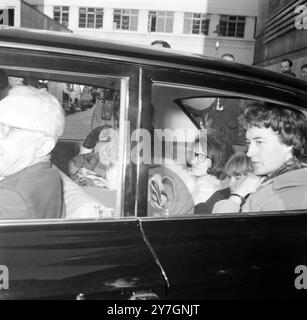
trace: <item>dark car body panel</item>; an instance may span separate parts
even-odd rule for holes
[[[32,225],[26,224],[20,225],[0,226],[0,262],[9,268],[10,274],[9,290],[0,290],[0,299],[54,299],[58,298],[75,299],[81,294],[86,299],[129,299],[135,292],[153,292],[160,298],[164,298],[166,293],[165,288],[165,282],[160,270],[143,239],[137,220],[130,221],[108,221],[65,223],[36,224]]]
[[[200,219],[164,220],[142,221],[143,229],[158,257],[168,277],[170,288],[167,293],[169,298],[189,299],[193,297],[201,297],[205,299],[216,299],[283,298],[306,298],[306,292],[295,289],[294,284],[295,277],[294,268],[305,261],[307,253],[307,219],[305,215],[294,214],[287,216],[281,215],[272,215],[247,217],[241,216],[235,217],[208,217]]]
[[[86,299],[130,299],[141,293],[148,298],[173,299],[260,298],[306,298],[304,291],[294,289],[295,271],[297,265],[307,264],[307,212],[286,212],[229,216],[194,215],[183,217],[161,218],[147,218],[148,165],[129,163],[125,168],[124,177],[122,215],[119,220],[41,221],[7,221],[0,224],[0,265],[8,266],[10,273],[10,290],[0,290],[0,299],[46,299],[55,298],[74,299],[82,297]],[[305,82],[272,72],[239,64],[222,61],[195,55],[178,53],[171,51],[80,38],[76,37],[23,30],[3,29],[0,33],[0,67],[9,70],[12,75],[24,76],[28,73],[47,78],[51,73],[54,80],[72,79],[81,84],[84,79],[92,85],[103,84],[102,74],[115,79],[128,79],[129,85],[128,91],[129,99],[126,112],[132,130],[139,128],[149,128],[151,123],[150,112],[152,87],[153,83],[163,83],[204,87],[214,92],[225,90],[246,98],[261,97],[267,100],[305,110],[307,106],[307,86]],[[60,141],[55,153],[67,149],[74,155],[80,141]]]

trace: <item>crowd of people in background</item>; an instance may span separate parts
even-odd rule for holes
[[[283,74],[288,75],[293,77],[297,77],[297,75],[293,72],[292,68],[293,66],[293,62],[289,59],[283,59],[280,64],[280,69]],[[300,78],[303,80],[307,81],[307,65],[305,62],[300,68]]]

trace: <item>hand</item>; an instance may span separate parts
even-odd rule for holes
[[[162,209],[164,207],[168,200],[166,196],[165,195],[164,193],[163,195],[162,193],[160,202],[158,201],[156,196],[155,194],[151,194],[151,205],[156,209]]]
[[[249,175],[248,175],[232,193],[235,193],[240,195],[243,197],[247,196],[248,194],[255,193],[261,185],[265,178],[266,177],[255,176],[257,175],[251,174]]]
[[[160,174],[154,174],[152,178],[149,181],[148,199],[152,206],[157,209],[162,209],[167,202],[168,200],[166,195],[164,191],[164,187],[162,182],[162,178]]]

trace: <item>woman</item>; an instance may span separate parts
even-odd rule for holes
[[[207,201],[215,192],[220,191],[222,195],[226,186],[225,181],[226,176],[223,170],[228,159],[233,152],[233,148],[228,140],[221,136],[216,134],[208,134],[206,130],[194,141],[192,149],[188,153],[188,166],[181,167],[177,164],[168,165],[155,170],[151,173],[154,177],[155,185],[149,187],[149,201],[152,207],[156,209],[161,209],[164,213],[163,208],[167,208],[168,214],[178,214],[172,210],[172,204],[173,198],[184,203],[189,201],[196,207],[197,213],[212,213],[207,210],[203,210],[197,206]],[[170,180],[165,178],[172,178],[176,176],[176,182],[175,187],[170,191],[170,187],[163,184],[163,181]],[[165,170],[167,167],[168,173],[163,175],[159,174],[159,170]],[[181,209],[180,214],[189,214],[191,210],[185,213]],[[226,198],[229,193],[216,200]],[[159,187],[161,192],[156,192],[157,186]],[[149,179],[150,183],[152,183],[152,179]],[[182,188],[182,183],[186,187]]]
[[[259,107],[252,107],[247,109],[240,120],[241,125],[246,131],[246,139],[248,146],[247,155],[251,160],[255,174],[246,177],[232,192],[229,198],[216,206],[213,211],[214,213],[271,211],[284,210],[307,209],[307,169],[300,161],[304,146],[306,137],[306,120],[304,115],[300,111],[269,103]]]
[[[225,165],[228,159],[233,154],[233,150],[228,140],[219,135],[206,134],[204,135],[200,135],[199,139],[196,139],[194,146],[193,151],[189,153],[188,161],[191,167],[191,173],[197,184],[197,188],[192,193],[195,205],[206,202],[215,192],[224,188],[224,184],[222,182],[226,177],[224,170]]]

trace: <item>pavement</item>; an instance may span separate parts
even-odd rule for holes
[[[61,138],[62,139],[79,139],[84,140],[91,130],[91,119],[93,111],[93,108],[83,111],[79,110],[76,112],[72,114],[67,114],[65,118],[65,126],[64,133]]]

